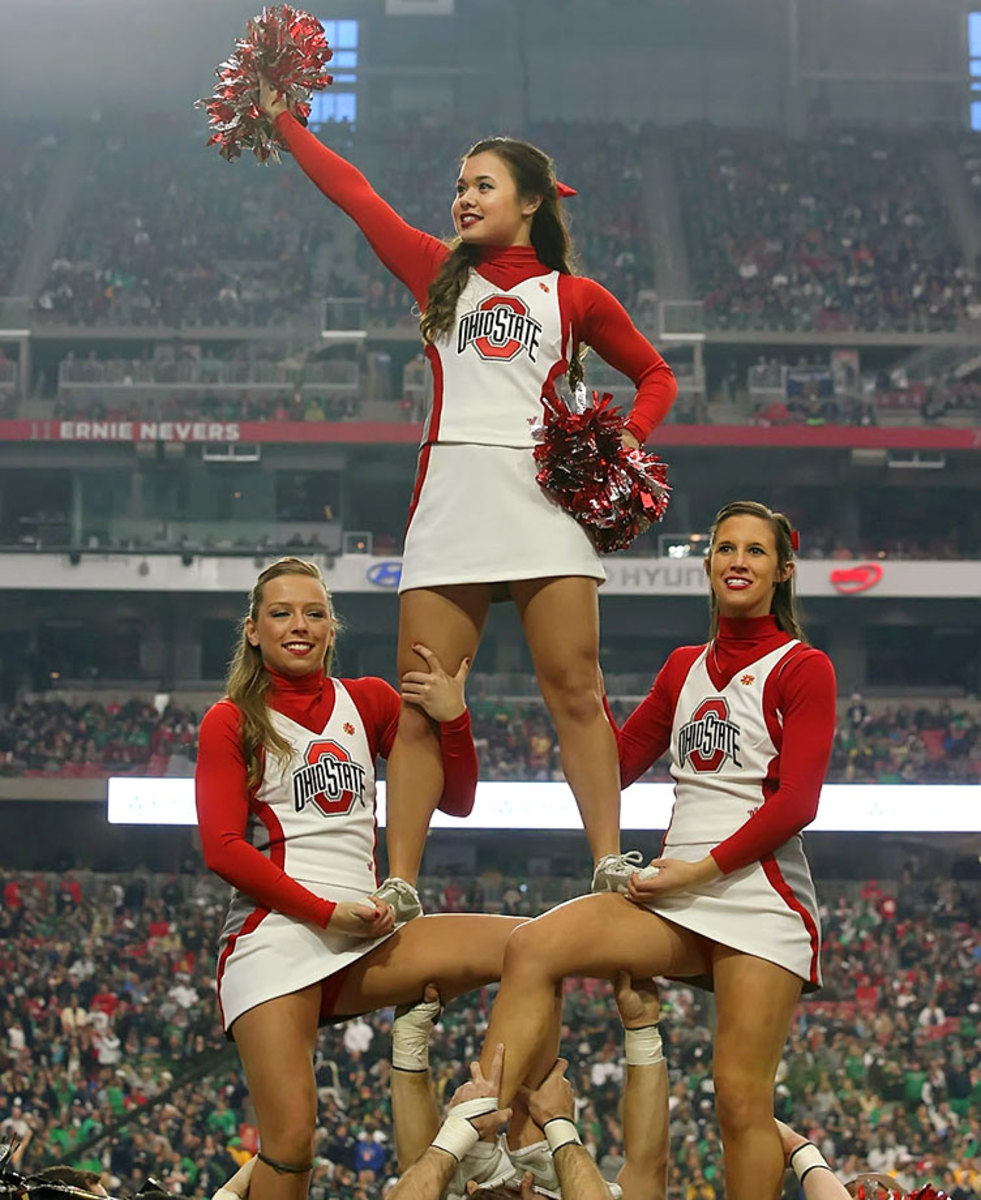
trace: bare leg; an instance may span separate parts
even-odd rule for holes
[[[714,1054],[716,1108],[725,1155],[726,1195],[730,1200],[774,1200],[780,1193],[785,1168],[784,1155],[773,1112],[773,1088],[777,1070],[801,987],[801,979],[783,968],[753,956],[718,946],[714,947],[713,970],[717,1007],[717,1025]]]
[[[662,974],[684,976],[704,973],[707,965],[697,936],[611,892],[578,898],[560,906],[516,930],[508,941],[501,987],[493,1008],[482,1057],[483,1070],[489,1070],[494,1047],[503,1041],[506,1051],[500,1101],[507,1106],[521,1082],[537,1087],[555,1060],[548,1042],[556,998],[561,995],[562,980],[568,976],[611,978],[622,968],[638,979]]]
[[[596,581],[583,576],[515,582],[510,586],[522,620],[542,694],[554,722],[559,742],[562,766],[576,800],[594,859],[619,852],[620,779],[616,741],[603,708],[603,683],[599,663],[599,619]]]
[[[361,1013],[394,1004],[414,1003],[422,997],[426,982],[435,982],[441,999],[447,1001],[465,992],[498,980],[501,975],[505,946],[511,933],[526,922],[519,918],[463,914],[438,914],[419,918],[408,923],[383,944],[355,963],[341,988],[334,1011],[339,1016]]]
[[[265,1002],[241,1015],[232,1026],[258,1122],[262,1153],[282,1164],[295,1167],[310,1164],[317,1109],[316,1087],[313,1063],[321,999],[321,985],[315,984],[297,992]],[[307,1193],[309,1173],[278,1172],[261,1160],[256,1163],[249,1190],[250,1200],[303,1200]]]
[[[416,705],[403,704],[400,714],[398,732],[387,763],[387,821],[386,840],[390,874],[416,883],[429,823],[444,788],[438,726]],[[401,595],[398,652],[399,675],[422,668],[425,662],[413,651],[413,644],[421,643],[434,651],[449,674],[456,673],[463,659],[475,655],[491,600],[488,586],[469,584],[436,589],[413,589]]]

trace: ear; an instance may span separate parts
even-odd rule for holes
[[[257,634],[255,621],[250,617],[246,619],[245,626],[246,637],[251,646],[256,647],[259,645],[259,639]]]
[[[711,549],[704,555],[702,562],[704,571],[707,577],[711,577],[711,564],[712,552]]]
[[[796,563],[793,561],[789,561],[785,566],[781,572],[779,573],[778,582],[785,582],[791,579],[795,573]]]
[[[542,204],[543,196],[534,196],[522,202],[521,207],[521,212],[524,217],[532,217]]]

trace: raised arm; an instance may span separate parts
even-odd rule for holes
[[[425,306],[429,286],[448,250],[440,240],[411,226],[377,194],[359,170],[321,142],[298,122],[269,88],[262,89],[263,106],[274,119],[275,128],[306,174],[322,192],[356,222],[383,265],[407,286],[420,306]]]
[[[416,682],[402,682],[404,701],[417,704],[439,725],[444,784],[438,805],[440,810],[452,816],[465,817],[472,811],[477,784],[478,762],[463,689],[470,662],[463,663],[455,676],[446,675],[436,657],[424,647],[419,647],[420,659],[430,670],[409,673]],[[400,697],[388,683],[374,676],[346,682],[368,730],[378,730],[377,753],[387,760],[395,740],[400,712]],[[406,693],[407,686],[414,690]]]
[[[577,337],[590,346],[612,367],[629,377],[638,389],[625,428],[642,444],[669,411],[677,393],[677,384],[671,368],[650,342],[635,326],[626,310],[607,289],[595,281],[584,277],[562,276],[560,286],[569,298],[568,311]]]

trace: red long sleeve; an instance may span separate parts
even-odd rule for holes
[[[833,744],[836,713],[836,681],[832,663],[822,652],[806,647],[769,684],[776,690],[772,700],[783,716],[779,774],[775,789],[743,826],[711,851],[720,869],[727,874],[771,854],[814,819]]]
[[[608,290],[594,280],[577,276],[562,276],[559,284],[568,299],[572,328],[577,339],[591,346],[610,366],[628,376],[638,389],[626,426],[642,444],[669,411],[677,393],[677,384],[670,366],[636,327],[625,309]]]
[[[290,877],[247,841],[245,836],[249,815],[247,772],[240,741],[240,712],[232,702],[226,699],[214,705],[205,715],[200,726],[198,755],[195,773],[196,803],[199,829],[206,866],[227,882],[252,897],[262,906],[320,927],[327,926],[336,905],[319,897]]]
[[[836,712],[836,682],[833,667],[826,655],[812,647],[800,646],[789,652],[787,660],[770,678],[763,699],[764,708],[780,716],[777,748],[779,769],[775,777],[764,784],[765,801],[741,827],[710,851],[724,875],[766,857],[809,824],[815,817],[832,746]],[[696,646],[674,650],[655,680],[649,693],[619,731],[610,717],[617,737],[622,786],[627,787],[669,748],[677,700],[685,679],[704,647]],[[716,686],[722,688],[733,675],[789,639],[775,627],[772,616],[753,620],[722,622],[722,634],[715,644],[715,664],[709,671]]]
[[[210,869],[263,906],[318,926],[326,926],[336,905],[299,884],[245,839],[250,810],[246,767],[240,743],[240,712],[227,698],[217,703],[206,713],[199,730],[199,749],[195,777],[198,822],[205,861]],[[440,727],[445,786],[438,807],[452,816],[467,816],[473,807],[479,767],[472,737],[468,711]],[[363,720],[372,756],[388,757],[397,729],[400,699],[388,683],[375,677],[342,681]],[[274,677],[279,686],[267,696],[269,704],[315,733],[324,728],[334,706],[334,688],[320,675],[295,682]]]
[[[648,694],[625,722],[623,728],[619,729],[607,706],[607,712],[617,738],[622,788],[626,788],[643,775],[651,765],[667,751],[670,746],[675,706],[680,689],[691,666],[702,650],[701,646],[679,648],[672,653],[656,677]]]
[[[393,208],[377,194],[360,171],[321,142],[288,112],[276,118],[276,128],[303,170],[318,188],[356,222],[382,264],[408,287],[418,304],[425,307],[429,287],[448,251],[444,242],[406,223]]]

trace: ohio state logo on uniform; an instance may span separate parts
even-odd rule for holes
[[[471,343],[481,358],[491,361],[512,361],[522,350],[526,351],[531,362],[535,363],[542,335],[542,325],[530,315],[528,307],[521,298],[513,295],[495,295],[485,299],[474,309],[459,318],[457,346],[457,353],[462,354]]]
[[[723,697],[703,700],[694,711],[690,720],[678,731],[678,753],[680,766],[684,768],[686,760],[696,772],[703,773],[714,773],[720,769],[726,757],[730,757],[735,767],[743,767],[738,757],[740,728],[729,719],[728,703]]]
[[[308,803],[314,803],[325,816],[347,815],[356,801],[364,803],[365,783],[365,768],[352,760],[347,750],[332,740],[317,740],[309,744],[304,754],[305,764],[293,771],[292,778],[294,810],[301,813]]]

